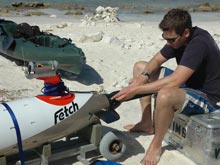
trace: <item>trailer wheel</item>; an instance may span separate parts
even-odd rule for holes
[[[125,138],[123,142],[124,135],[122,133],[118,132],[107,132],[109,133],[105,134],[101,140],[99,148],[100,152],[102,156],[109,160],[115,160],[119,158],[125,153],[126,149]]]

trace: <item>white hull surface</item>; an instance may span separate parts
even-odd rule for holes
[[[22,143],[23,150],[31,149],[48,142],[56,140],[74,133],[90,124],[95,122],[98,118],[94,114],[100,110],[100,109],[108,107],[109,105],[108,99],[103,95],[98,95],[91,92],[79,93],[71,93],[66,96],[39,96],[17,100],[0,104],[0,156],[5,156],[14,154],[19,152],[19,136]]]

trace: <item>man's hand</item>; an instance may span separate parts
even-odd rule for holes
[[[138,75],[140,76],[134,77],[131,79],[130,78],[129,85],[133,85],[132,86],[134,85],[137,86],[138,85],[142,85],[148,82],[148,77],[143,75]]]
[[[140,76],[134,77],[129,81],[129,86],[126,87],[121,90],[111,98],[112,100],[116,99],[114,100],[120,101],[124,101],[128,100],[132,98],[139,93],[136,92],[136,91],[138,87],[139,86],[147,83],[148,81],[148,77],[143,75],[138,75]]]
[[[129,86],[128,86],[119,91],[118,93],[114,95],[111,99],[114,100],[114,99],[120,101],[124,101],[128,100],[132,98],[137,94],[136,92],[137,86],[131,85]]]

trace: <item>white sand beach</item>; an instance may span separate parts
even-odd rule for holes
[[[135,62],[142,60],[148,61],[165,43],[161,36],[161,32],[158,27],[159,22],[157,21],[125,22],[121,21],[114,23],[109,23],[102,21],[92,22],[84,22],[80,20],[75,20],[67,19],[63,20],[57,17],[42,16],[40,17],[33,16],[31,17],[2,17],[19,23],[26,22],[32,25],[38,25],[41,30],[50,32],[65,38],[71,38],[73,42],[84,51],[86,58],[86,65],[82,71],[80,77],[71,80],[63,79],[63,80],[70,90],[77,91],[102,91],[109,93],[118,90],[127,85],[128,81],[132,76],[132,69]],[[128,142],[126,154],[118,162],[124,165],[138,165],[143,157],[147,148],[150,143],[153,136],[151,136],[141,133],[133,133],[125,132],[123,125],[139,122],[141,115],[141,110],[138,100],[126,102],[117,108],[117,111],[120,115],[121,119],[111,124],[107,124],[103,123],[103,125],[109,127],[122,131],[125,135]],[[0,56],[0,78],[0,90],[4,91],[0,96],[0,101],[7,101],[15,98],[30,97],[39,94],[44,83],[38,80],[27,80],[21,67],[17,66],[16,64]],[[162,156],[159,165],[194,165],[195,163],[185,156],[176,150],[167,148]],[[220,21],[193,21],[193,25],[206,29],[209,31],[220,46]],[[170,61],[165,65],[174,69],[176,65],[175,61]],[[73,165],[81,165],[81,162],[74,162]],[[62,162],[62,165],[69,163]],[[164,146],[168,145],[164,142]]]

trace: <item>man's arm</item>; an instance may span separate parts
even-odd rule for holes
[[[149,72],[147,73],[151,74],[158,69],[159,69],[162,64],[168,60],[164,57],[162,55],[159,51],[158,53],[156,53],[153,57],[148,63],[145,68],[144,71]]]
[[[151,76],[153,72],[160,68],[161,65],[166,61],[167,61],[167,59],[163,57],[161,53],[159,51],[158,53],[154,55],[152,59],[148,62],[147,61],[146,65],[143,70],[140,71],[139,76],[137,73],[136,76],[131,79],[129,83],[131,85],[141,85],[147,83],[147,82]],[[146,75],[140,74],[144,72],[147,73]]]
[[[180,65],[178,65],[174,72],[170,75],[163,78],[159,79],[155,81],[154,82],[139,86],[135,87],[137,88],[135,93],[137,94],[152,93],[158,92],[161,88],[166,88],[164,87],[171,88],[180,87],[181,85],[185,83],[194,72],[195,71],[187,67]]]
[[[174,72],[170,75],[163,78],[157,80],[151,83],[143,84],[144,85],[129,86],[124,88],[118,93],[111,98],[114,99],[121,101],[126,100],[127,100],[133,97],[138,94],[156,93],[157,92],[161,89],[166,87],[169,88],[176,88],[180,87],[183,83],[185,83],[194,72],[195,71],[187,67],[180,65],[178,65]]]

